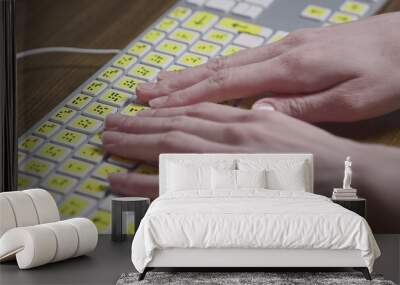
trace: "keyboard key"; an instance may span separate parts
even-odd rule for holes
[[[194,43],[200,36],[201,35],[197,32],[187,30],[178,28],[172,33],[171,33],[169,37],[174,40],[178,41],[183,42],[190,45]]]
[[[104,156],[104,152],[103,149],[97,146],[89,144],[83,144],[74,155],[75,157],[80,158],[86,160],[90,162],[98,163],[102,160]]]
[[[110,234],[111,232],[111,225],[112,219],[111,212],[109,211],[100,210],[96,210],[90,217],[91,220],[95,225],[99,234]]]
[[[217,10],[222,11],[226,13],[230,11],[236,3],[235,1],[231,0],[211,0],[206,2],[206,7]]]
[[[96,118],[104,120],[108,115],[112,114],[117,112],[117,108],[112,106],[97,102],[94,102],[86,108],[83,112],[85,114],[89,116],[92,116]]]
[[[197,41],[191,48],[191,51],[204,55],[211,57],[215,56],[220,50],[221,48],[220,46],[215,44],[203,41],[199,40],[201,41]]]
[[[61,125],[55,123],[50,121],[47,121],[42,124],[36,129],[35,129],[34,133],[37,135],[47,138],[51,137],[52,135],[58,131],[61,126]]]
[[[352,15],[340,12],[336,12],[329,18],[329,22],[336,24],[339,24],[351,22],[359,19],[357,18],[359,17]]]
[[[315,5],[308,5],[302,12],[301,14],[304,18],[316,20],[320,21],[324,21],[328,18],[331,13],[331,10],[327,8]]]
[[[171,17],[179,20],[182,21],[189,17],[192,12],[191,9],[184,7],[178,7],[174,9],[169,15]]]
[[[73,108],[79,110],[83,109],[92,99],[94,97],[92,97],[88,95],[80,94],[76,94],[72,99],[68,101],[67,106],[71,108]]]
[[[65,174],[67,174],[80,178],[84,177],[85,175],[93,169],[94,165],[80,160],[74,159],[69,159],[59,166],[59,171]]]
[[[30,135],[29,135],[20,142],[18,146],[19,149],[22,150],[29,152],[32,152],[36,150],[44,141],[42,138],[36,136]]]
[[[65,159],[67,155],[71,152],[68,148],[51,143],[47,143],[41,147],[37,153],[38,156],[57,162],[59,162]]]
[[[245,11],[244,12],[242,15],[243,16],[254,20],[255,19],[263,12],[263,8],[256,6],[252,5],[254,6],[250,6],[250,8]]]
[[[196,11],[183,25],[183,27],[194,30],[199,31],[204,33],[205,32],[215,24],[218,20],[218,16],[215,15],[211,13],[202,11]]]
[[[135,116],[138,112],[142,110],[149,109],[149,107],[144,106],[136,104],[128,104],[121,112],[121,114],[131,116]]]
[[[208,32],[207,33],[203,38],[208,41],[219,44],[224,45],[228,44],[232,39],[233,37],[234,36],[230,33],[213,29]]]
[[[175,41],[169,40],[163,40],[156,48],[157,50],[162,52],[167,53],[172,55],[177,56],[181,55],[185,50],[186,49],[186,45]]]
[[[72,194],[63,201],[60,206],[60,213],[63,219],[64,218],[71,218],[79,216],[84,216],[96,205],[97,201],[94,199],[80,195],[76,194]]]
[[[135,42],[128,50],[128,52],[139,57],[143,56],[145,54],[151,49],[151,45],[141,42]]]
[[[186,0],[186,2],[191,4],[193,5],[200,6],[204,5],[207,0]]]
[[[115,80],[123,74],[123,72],[121,69],[113,67],[109,67],[101,73],[98,77],[98,78],[107,82],[107,83],[111,83],[115,81]]]
[[[39,180],[38,179],[31,176],[20,173],[18,173],[17,178],[17,182],[18,190],[22,190],[32,188],[36,186]]]
[[[240,51],[244,49],[245,48],[234,45],[228,45],[221,53],[222,56],[228,56]]]
[[[38,158],[30,158],[24,163],[20,169],[22,171],[35,176],[43,177],[47,175],[55,166],[55,164]]]
[[[157,45],[165,36],[166,34],[163,32],[155,30],[151,30],[147,34],[146,33],[142,39],[142,41],[146,42],[153,45]]]
[[[65,129],[61,131],[53,138],[53,142],[57,142],[64,145],[69,146],[74,148],[81,144],[81,143],[87,139],[87,136],[81,133],[70,130]]]
[[[116,173],[127,173],[127,169],[120,166],[119,166],[105,162],[103,162],[103,163],[99,165],[92,175],[97,178],[103,179],[105,180],[107,179],[109,174]]]
[[[99,94],[107,88],[107,84],[103,82],[96,80],[93,81],[85,86],[82,90],[82,92],[83,92],[90,95],[95,96]]]
[[[271,43],[276,42],[282,39],[288,35],[290,33],[283,31],[277,31],[267,42],[267,43]]]
[[[128,76],[124,76],[116,82],[115,87],[127,92],[134,93],[136,92],[136,88],[138,84],[144,82],[142,81]]]
[[[267,8],[276,0],[245,0],[249,3],[255,4],[264,7],[262,8]]]
[[[245,16],[247,11],[248,11],[251,6],[249,3],[243,2],[239,2],[234,8],[232,11],[232,13],[237,15],[244,16]]]
[[[173,61],[173,57],[169,55],[162,54],[162,53],[155,52],[151,52],[145,56],[142,61],[144,63],[146,63],[150,65],[164,69],[165,68]]]
[[[101,146],[102,144],[102,134],[103,133],[99,132],[95,134],[90,138],[89,143]]]
[[[169,71],[180,71],[185,69],[185,67],[178,65],[174,64],[172,65],[165,70]]]
[[[115,90],[113,89],[109,89],[111,90],[107,90],[99,99],[99,101],[108,104],[113,105],[119,107],[123,106],[125,103],[131,96],[130,94],[120,91]]]
[[[71,191],[73,187],[77,184],[78,180],[71,177],[59,174],[52,174],[43,182],[42,186],[46,189],[52,190],[59,193],[66,194]]]
[[[80,115],[69,123],[68,126],[72,129],[83,132],[88,133],[92,133],[96,131],[101,127],[102,123],[101,121],[91,118],[86,116]]]
[[[18,151],[17,156],[18,164],[19,164],[27,158],[27,154],[22,152]]]
[[[124,158],[118,156],[112,155],[107,159],[108,162],[119,165],[123,167],[130,168],[134,167],[137,163],[137,162]]]
[[[99,198],[100,199],[104,197],[108,188],[108,183],[107,183],[103,181],[92,178],[87,178],[83,183],[78,186],[77,192],[91,196],[95,198]]]
[[[142,64],[137,64],[139,65],[135,65],[129,72],[129,75],[142,79],[149,81],[151,81],[156,78],[160,70],[154,67]]]
[[[132,66],[137,62],[137,58],[134,56],[126,54],[125,54],[121,56],[113,63],[113,66],[115,66],[123,69],[126,70],[130,68]]]
[[[73,118],[75,114],[77,114],[78,113],[74,110],[66,107],[63,107],[61,108],[51,116],[51,119],[59,123],[66,123]]]
[[[169,18],[164,18],[157,24],[156,28],[160,30],[168,33],[170,32],[178,26],[179,22],[173,19]]]
[[[221,19],[218,23],[216,27],[225,30],[236,33],[245,33],[262,36],[266,38],[267,38],[272,34],[272,30],[268,28],[264,27],[251,23],[231,18],[226,17],[226,18]]]
[[[244,33],[242,33],[238,35],[233,42],[235,44],[250,48],[257,47],[263,44],[264,43],[264,39],[261,37],[248,34]]]
[[[158,168],[150,165],[145,164],[141,164],[136,168],[134,170],[135,173],[143,174],[147,174],[152,175],[158,174]]]
[[[341,11],[349,13],[354,14],[361,16],[365,15],[368,11],[370,7],[369,4],[356,1],[347,1],[341,5],[340,9]]]
[[[200,65],[205,63],[208,59],[207,57],[191,53],[185,53],[184,55],[177,60],[177,64],[180,64],[185,66],[192,67]]]

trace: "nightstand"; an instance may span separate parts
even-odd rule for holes
[[[366,218],[366,199],[360,197],[356,199],[347,199],[349,200],[341,199],[331,199],[334,203],[338,204],[347,209],[352,211],[365,218]]]

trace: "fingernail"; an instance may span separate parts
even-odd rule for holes
[[[252,109],[260,110],[271,111],[275,111],[275,110],[274,106],[268,103],[262,103],[254,105]]]
[[[155,88],[157,84],[155,83],[151,82],[149,83],[142,83],[138,84],[137,89],[138,89],[142,91],[147,91],[151,90]]]
[[[168,99],[166,96],[161,96],[163,97],[160,97],[153,99],[150,101],[149,100],[149,105],[154,108],[155,106],[155,108],[160,107],[166,103]]]

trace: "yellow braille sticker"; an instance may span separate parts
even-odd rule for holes
[[[134,93],[136,92],[136,88],[138,84],[143,82],[143,81],[127,76],[125,76],[116,82],[116,83],[115,87],[119,88],[127,92]]]
[[[154,67],[142,64],[137,64],[129,71],[129,75],[135,76],[135,77],[150,81],[156,78],[160,70]]]
[[[71,218],[73,217],[80,216],[86,211],[89,206],[89,201],[85,197],[74,194],[70,196],[60,205],[60,212],[63,217]]]
[[[135,116],[138,112],[142,110],[149,109],[149,107],[144,106],[136,104],[129,104],[122,110],[121,114],[131,116]]]
[[[95,96],[102,92],[105,88],[106,90],[107,85],[106,83],[96,80],[93,81],[85,86],[81,91],[90,95]]]
[[[107,91],[99,98],[99,101],[119,107],[123,106],[125,103],[125,102],[132,96],[127,93],[113,89],[111,89]]]
[[[51,119],[56,121],[57,122],[62,123],[66,123],[77,113],[75,110],[65,107],[61,107],[57,112],[52,115]]]
[[[101,127],[102,123],[101,121],[91,118],[86,116],[80,115],[69,123],[68,126],[73,129],[89,133],[92,133],[96,131]]]
[[[96,211],[90,218],[91,220],[95,225],[97,229],[100,234],[105,234],[110,233],[111,229],[111,221],[112,215],[111,217],[111,212],[103,210],[96,210]]]
[[[288,35],[288,32],[282,31],[278,31],[266,42],[269,43],[273,43],[283,39],[284,38]]]
[[[80,94],[76,94],[72,99],[68,101],[67,106],[73,108],[80,110],[86,106],[92,99],[94,97],[92,97],[88,95]]]
[[[177,19],[183,21],[181,20],[185,20],[191,13],[191,9],[183,7],[176,7],[169,15],[169,16]]]
[[[247,33],[257,35],[262,35],[263,30],[261,26],[247,22],[242,21],[235,19],[227,17],[225,17],[220,20],[217,25],[219,28],[237,33]]]
[[[48,138],[54,134],[61,126],[60,125],[50,121],[47,121],[42,124],[34,131],[35,133],[35,134],[43,136],[47,138]]]
[[[90,138],[89,142],[97,145],[102,145],[102,133],[100,132],[98,133],[97,133]]]
[[[359,18],[356,16],[340,12],[336,12],[330,17],[329,22],[336,24],[339,24],[351,22],[356,20]]]
[[[244,49],[244,48],[234,45],[228,45],[221,53],[222,56],[228,56],[238,52]]]
[[[220,48],[221,47],[215,44],[203,41],[198,41],[191,47],[191,51],[201,54],[211,57],[216,55],[219,52]]]
[[[108,159],[109,162],[129,168],[133,167],[133,166],[137,163],[133,161],[128,159],[113,155],[111,155]]]
[[[155,30],[151,30],[147,34],[146,33],[142,39],[144,41],[153,45],[155,45],[159,43],[165,36],[165,33],[160,31]]]
[[[100,199],[104,197],[107,189],[108,188],[108,184],[106,182],[102,181],[92,178],[88,178],[79,186],[77,191],[81,193],[89,195],[96,198],[100,198]]]
[[[114,67],[109,67],[101,73],[98,77],[98,78],[110,83],[114,82],[123,72],[122,70]]]
[[[121,56],[112,64],[115,66],[126,70],[127,69],[131,67],[131,66],[137,62],[137,58],[134,56],[127,54],[125,54]]]
[[[75,147],[82,143],[85,139],[86,141],[87,136],[81,133],[70,130],[65,129],[61,131],[53,138],[53,141],[63,144],[68,146]]]
[[[168,70],[166,71],[181,71],[185,69],[185,67],[183,66],[173,64],[174,65],[172,65],[166,69]]]
[[[92,164],[75,159],[68,159],[59,167],[59,171],[76,177],[83,177],[94,167]]]
[[[45,145],[41,147],[37,153],[40,156],[44,158],[58,162],[63,160],[70,152],[70,149],[51,143],[46,143]]]
[[[144,63],[155,66],[160,68],[164,68],[168,66],[173,60],[173,57],[169,55],[162,54],[162,53],[155,52],[151,52],[145,56],[142,61]]]
[[[144,164],[142,164],[135,168],[134,172],[142,174],[158,174],[158,168],[150,165]]]
[[[77,181],[76,179],[64,175],[58,174],[53,174],[48,177],[44,183],[44,187],[57,192],[65,194],[67,193],[76,185]]]
[[[36,178],[19,173],[18,172],[17,183],[18,189],[20,190],[24,189],[31,188],[36,184],[38,180]]]
[[[301,15],[306,18],[320,21],[324,21],[328,18],[331,13],[331,10],[327,8],[315,5],[309,5],[302,11]]]
[[[83,144],[79,149],[74,155],[74,156],[87,160],[91,162],[99,162],[103,159],[104,153],[103,149],[97,146],[89,144]]]
[[[357,1],[345,1],[340,8],[341,11],[354,14],[361,16],[362,16],[368,11],[370,6],[366,3],[362,3]]]
[[[233,36],[231,33],[226,32],[212,29],[208,32],[207,33],[204,37],[205,40],[213,42],[218,44],[225,45],[232,40]]]
[[[17,157],[18,161],[18,165],[19,164],[24,160],[27,158],[27,154],[22,152],[18,151]]]
[[[105,162],[104,162],[94,171],[93,176],[99,178],[103,179],[107,179],[108,175],[114,173],[127,173],[127,169],[122,167]]]
[[[183,27],[199,31],[204,33],[207,30],[218,21],[218,16],[215,15],[211,13],[203,11],[196,11],[183,25]]]
[[[100,119],[104,119],[109,115],[117,112],[117,108],[113,107],[112,106],[97,102],[95,102],[88,106],[84,111],[85,114],[93,116]]]
[[[136,42],[129,48],[128,52],[139,57],[144,55],[145,54],[151,49],[151,45],[141,42]]]
[[[42,144],[44,140],[42,138],[30,135],[23,139],[24,140],[19,143],[19,149],[31,152],[35,150]]]
[[[175,41],[169,40],[164,40],[158,45],[156,49],[159,51],[170,54],[175,56],[179,56],[186,48],[186,45]]]
[[[177,64],[179,64],[190,67],[197,66],[207,62],[208,58],[207,57],[191,53],[185,53],[184,55],[177,60]]]
[[[164,18],[157,24],[156,28],[165,32],[170,32],[175,28],[177,27],[179,23],[175,20],[170,18]]]
[[[25,162],[21,168],[21,171],[38,176],[43,177],[47,175],[54,166],[54,164],[44,160],[36,158],[31,158],[26,163]]]
[[[178,28],[175,31],[171,33],[169,37],[174,40],[183,42],[188,44],[192,44],[194,42],[199,38],[200,34],[197,32],[187,30]]]

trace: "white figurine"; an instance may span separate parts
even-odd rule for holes
[[[347,155],[346,160],[344,163],[345,166],[343,184],[343,189],[352,189],[351,185],[352,175],[352,168],[351,170],[352,162],[350,156],[348,156]]]

